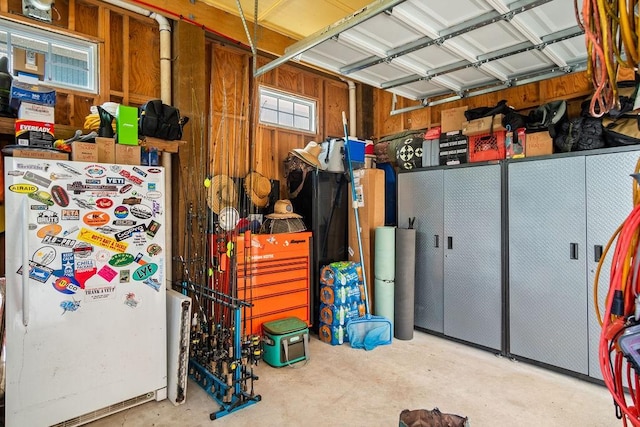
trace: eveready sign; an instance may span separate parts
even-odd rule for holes
[[[35,121],[23,120],[16,120],[15,127],[16,125],[16,134],[18,134],[29,131],[43,132],[44,133],[54,134],[54,124]]]

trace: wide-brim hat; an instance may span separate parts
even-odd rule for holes
[[[219,214],[222,208],[229,206],[237,206],[238,198],[238,192],[235,184],[229,176],[222,174],[213,177],[207,195],[207,203],[214,213]]]
[[[274,213],[266,215],[267,218],[272,219],[281,219],[302,218],[302,216],[298,214],[294,213],[293,205],[289,199],[285,199],[276,201],[274,208]]]
[[[269,200],[269,196],[271,192],[271,181],[267,178],[257,172],[251,172],[245,176],[243,184],[245,191],[253,205],[259,208],[267,207]]]
[[[321,168],[321,164],[319,160],[319,156],[322,150],[321,145],[314,141],[310,141],[303,149],[297,148],[292,149],[290,152],[304,161],[309,164],[316,167]]]

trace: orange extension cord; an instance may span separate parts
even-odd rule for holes
[[[594,283],[594,302],[598,320],[602,326],[599,345],[599,362],[605,384],[611,393],[618,409],[617,414],[623,421],[625,427],[629,421],[633,426],[640,426],[640,382],[638,376],[631,364],[626,364],[626,372],[623,373],[624,356],[617,341],[627,328],[639,324],[635,319],[636,307],[636,298],[640,298],[639,294],[640,282],[638,271],[639,261],[638,247],[640,232],[640,187],[634,179],[633,188],[633,196],[634,208],[625,220],[614,233],[607,245],[598,266]],[[598,280],[602,265],[614,240],[616,244],[612,258],[610,276],[610,284],[605,303],[605,316],[601,318],[598,303]],[[619,315],[611,315],[612,305],[616,292],[623,307],[623,313]],[[624,389],[623,375],[627,377],[629,403]],[[635,172],[640,171],[640,158],[636,165]]]

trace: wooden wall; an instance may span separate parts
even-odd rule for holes
[[[466,105],[471,108],[496,105],[501,99],[506,99],[510,105],[517,110],[525,112],[529,109],[553,100],[565,99],[569,101],[569,115],[574,116],[579,113],[580,102],[592,92],[591,84],[587,77],[586,72],[580,72],[543,81],[499,91],[484,95],[476,96],[431,107],[427,107],[397,115],[391,116],[389,111],[420,104],[417,102],[397,96],[397,105],[393,109],[391,93],[376,89],[373,96],[374,114],[374,132],[376,138],[398,133],[404,130],[428,128],[440,124],[440,114],[442,110]]]
[[[328,136],[341,136],[343,132],[341,115],[342,111],[348,111],[348,89],[346,83],[287,64],[280,66],[256,79],[252,77],[252,59],[249,52],[218,42],[211,42],[211,109],[212,123],[210,131],[210,170],[216,173],[221,172],[233,177],[244,177],[249,171],[254,170],[271,179],[281,180],[281,197],[286,197],[284,181],[283,162],[290,150],[294,148],[304,148],[309,141],[321,142]],[[258,124],[259,106],[257,102],[257,91],[260,84],[300,95],[317,101],[317,124],[318,130],[315,134]],[[258,58],[258,68],[271,59]]]

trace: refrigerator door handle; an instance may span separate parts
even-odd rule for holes
[[[29,206],[28,199],[25,195],[23,206],[23,218],[22,241],[22,300],[23,322],[24,327],[28,326],[29,320],[29,280],[30,270],[29,259],[28,242],[29,220]]]

